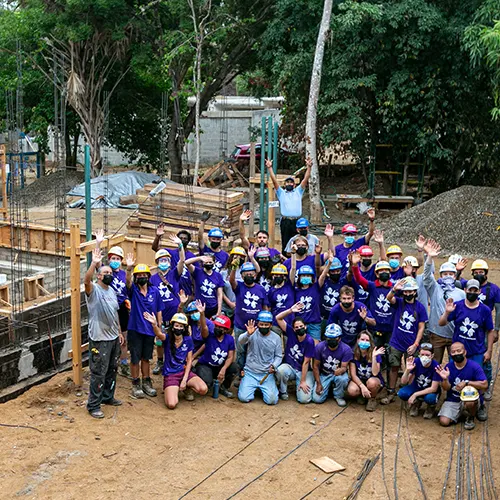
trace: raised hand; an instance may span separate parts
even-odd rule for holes
[[[399,291],[402,290],[405,282],[405,278],[398,280],[395,284],[393,288],[395,291]]]
[[[244,221],[248,221],[250,218],[252,214],[252,211],[247,209],[240,215],[240,220]]]
[[[358,309],[358,313],[361,318],[361,319],[365,320],[367,316],[367,311],[366,307],[361,307]]]
[[[254,320],[250,320],[246,323],[245,327],[248,335],[252,335],[256,330],[257,328]]]
[[[331,224],[327,224],[324,231],[324,235],[328,237],[333,237],[334,235],[334,226]]]
[[[440,365],[435,368],[436,371],[440,376],[443,380],[448,380],[450,373],[449,369]]]
[[[248,254],[249,258],[253,258],[256,252],[257,248],[258,247],[253,246],[248,249]]]
[[[211,213],[208,211],[204,211],[201,216],[200,218],[202,222],[204,222],[208,221],[211,216]]]
[[[292,253],[296,253],[297,249],[297,247],[295,243],[292,243],[291,247],[291,251]]]
[[[375,348],[373,351],[373,357],[375,358],[380,355],[384,355],[386,351],[384,347],[383,346],[381,347]]]
[[[273,161],[271,159],[267,159],[266,158],[265,163],[266,168],[271,169],[272,169],[273,165]]]
[[[199,256],[199,260],[203,263],[207,263],[212,261],[212,257],[208,256]]]
[[[448,298],[446,301],[445,310],[448,314],[452,313],[455,310],[456,306],[453,300],[453,298]]]
[[[415,367],[415,360],[413,356],[409,356],[406,361],[406,369],[409,371],[413,371]]]
[[[424,250],[425,245],[427,240],[426,239],[423,235],[420,234],[416,240],[415,241],[415,242],[417,249],[421,251]]]
[[[384,236],[383,231],[379,229],[375,229],[374,233],[373,238],[374,241],[379,244],[383,244],[384,242]]]
[[[104,234],[104,229],[98,229],[96,232],[96,241],[98,246],[103,242],[105,238],[104,239],[105,232]]]
[[[413,267],[410,263],[406,263],[403,268],[403,270],[405,274],[407,277],[412,275],[413,271]]]
[[[178,294],[180,302],[183,306],[187,303],[189,298],[184,291],[184,290],[181,289]]]
[[[202,301],[198,299],[195,304],[196,304],[197,311],[201,313],[199,314],[203,314],[205,312],[206,308],[206,304],[202,302]]]
[[[311,157],[307,157],[305,161],[306,166],[307,168],[311,168],[313,164],[313,161]]]
[[[456,268],[457,272],[462,271],[466,268],[468,261],[466,258],[461,258],[457,264],[456,263]]]
[[[92,263],[98,268],[102,260],[102,253],[100,249],[96,248],[95,248],[92,253]]]
[[[182,242],[179,237],[174,234],[169,234],[169,239],[174,245],[178,246],[178,247],[182,245]]]
[[[159,236],[163,236],[165,232],[165,224],[163,223],[161,223],[157,226],[156,231],[156,235]]]
[[[369,218],[370,221],[373,221],[375,218],[375,210],[372,206],[372,208],[369,208],[366,213]]]
[[[361,260],[361,257],[358,251],[354,251],[349,253],[348,258],[352,266],[358,266]]]
[[[134,266],[135,262],[134,254],[132,253],[128,253],[126,256],[126,266],[130,268],[131,268]]]
[[[156,315],[150,313],[146,311],[144,311],[143,314],[144,319],[150,323],[154,326],[158,326]]]
[[[424,250],[430,257],[434,257],[438,256],[441,252],[441,248],[440,246],[435,240],[429,239],[424,246]]]
[[[293,313],[300,313],[304,308],[304,303],[303,303],[299,301],[299,302],[296,303],[290,308]]]

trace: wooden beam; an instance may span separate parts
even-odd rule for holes
[[[269,187],[268,191],[269,195],[268,218],[269,247],[275,247],[275,208],[270,205],[276,200],[275,191],[273,187]]]
[[[76,386],[82,386],[82,364],[81,341],[81,299],[80,276],[80,257],[78,252],[80,243],[80,227],[78,223],[71,223],[70,230],[70,247],[71,251],[70,258],[70,278],[71,300],[71,322],[73,358],[72,356],[73,381]]]
[[[77,246],[77,254],[83,253],[87,253],[91,252],[95,249],[97,243],[95,239],[90,241],[81,243]],[[125,235],[120,234],[110,239],[106,239],[101,243],[100,248],[109,248],[118,244],[125,240]],[[66,248],[66,256],[71,256],[72,244],[71,246]]]
[[[80,352],[80,356],[81,358],[81,354],[87,351],[88,351],[89,345],[89,343],[84,343],[86,344],[81,345]],[[68,351],[68,357],[71,359],[73,359],[73,351],[72,349]]]

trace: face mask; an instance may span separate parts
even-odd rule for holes
[[[306,255],[308,249],[305,247],[298,247],[296,252],[299,256],[303,256]]]
[[[221,337],[225,335],[225,333],[223,329],[219,328],[215,327],[217,328],[214,328],[214,333],[216,337]]]
[[[477,280],[481,285],[486,281],[486,275],[480,274],[473,274],[473,278]]]
[[[395,259],[390,259],[389,261],[389,265],[391,268],[392,269],[397,269],[399,266],[399,260]]]
[[[371,266],[372,262],[371,259],[362,259],[362,264],[364,267],[368,267]]]
[[[351,307],[352,303],[350,302],[341,302],[341,304],[345,309],[349,309]]]
[[[340,279],[340,273],[329,273],[329,276],[332,282],[334,283],[338,283]]]
[[[390,273],[386,272],[382,272],[380,273],[379,274],[379,279],[381,282],[385,282],[389,281],[390,277]]]
[[[184,333],[184,329],[173,328],[173,332],[175,336],[182,336]]]
[[[358,345],[360,349],[365,350],[370,348],[370,342],[368,341],[360,341],[362,340],[358,341]]]
[[[210,245],[212,249],[216,249],[220,247],[221,246],[221,242],[219,241],[212,241],[211,240]]]
[[[200,320],[200,312],[196,312],[191,315],[191,319],[196,322]]]
[[[309,276],[305,276],[300,278],[300,284],[305,285],[311,285],[313,283],[313,279]]]
[[[340,340],[338,339],[328,339],[327,342],[328,347],[333,348],[334,348],[338,347]]]
[[[158,268],[163,272],[167,271],[170,267],[170,264],[167,262],[162,262],[158,264]]]
[[[144,277],[141,277],[136,279],[136,284],[139,286],[143,286],[147,284],[148,282],[148,278]]]
[[[113,269],[111,270],[116,270],[121,267],[121,262],[114,260],[109,263],[109,266]]]
[[[282,276],[278,276],[273,279],[273,284],[276,285],[282,285],[280,284],[284,283],[284,277]]]
[[[404,297],[405,302],[411,302],[416,298],[416,294],[414,293],[409,295],[404,295],[403,299]]]
[[[254,284],[255,280],[256,279],[252,276],[244,276],[243,279],[245,284],[250,285]]]
[[[352,245],[355,241],[355,240],[354,236],[346,236],[344,240],[347,245]]]
[[[467,294],[466,292],[466,297],[469,302],[474,302],[478,299],[478,295],[477,293],[473,293],[469,292]]]
[[[181,240],[181,242],[184,248],[188,248],[187,247],[189,243],[189,241],[187,240]]]
[[[300,229],[299,232],[300,235],[303,236],[307,236],[308,232],[308,229],[303,228],[305,229]]]
[[[270,327],[259,327],[259,330],[261,334],[266,335],[270,332]]]
[[[113,277],[112,275],[104,275],[102,278],[103,285],[104,284],[108,286],[112,283],[114,278]]]
[[[465,358],[464,354],[456,354],[451,356],[454,362],[458,363],[462,363],[465,359]]]
[[[203,266],[205,270],[212,270],[214,266],[214,264],[204,264]]]
[[[269,268],[270,262],[269,260],[257,260],[258,263],[261,268],[264,269],[264,270]]]
[[[285,187],[285,190],[290,192],[293,191],[294,187],[293,185],[289,184],[288,183]]]
[[[449,287],[454,286],[455,284],[455,278],[452,276],[447,276],[442,278],[441,277],[441,282],[444,286]]]
[[[296,335],[298,336],[302,336],[306,334],[306,328],[302,327],[303,328],[300,328],[296,330],[295,331]]]
[[[426,367],[430,365],[431,361],[431,357],[427,356],[420,356],[420,360],[423,366]]]

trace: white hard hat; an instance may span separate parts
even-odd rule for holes
[[[444,263],[440,266],[439,273],[446,272],[451,272],[455,273],[457,272],[456,267],[454,264],[448,261]]]

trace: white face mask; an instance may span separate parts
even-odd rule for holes
[[[420,356],[420,359],[423,366],[426,367],[430,365],[432,358],[428,356]]]

